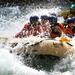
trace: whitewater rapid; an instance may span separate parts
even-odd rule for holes
[[[33,68],[34,67],[29,67],[24,64],[23,65],[23,61],[21,61],[22,57],[18,57],[17,55],[10,53],[8,48],[6,47],[1,47],[0,50],[0,75],[75,75],[75,55],[74,57],[70,56],[67,57],[62,59],[63,60],[59,60],[61,61],[55,65],[54,66],[54,70],[51,70],[47,72],[48,71],[43,70],[39,70],[39,71]]]
[[[20,61],[16,55],[9,53],[9,50],[2,48],[0,48],[0,75],[46,75],[45,72],[41,71],[38,71],[34,69],[30,68],[26,66]]]
[[[32,67],[26,66],[21,59],[23,58],[19,56],[18,56],[13,53],[10,53],[10,48],[8,47],[7,46],[5,43],[1,44],[0,45],[0,75],[75,75],[75,58],[74,56],[70,56],[70,55],[67,57],[62,59],[57,63],[53,66],[55,68],[51,70],[50,68],[50,71],[41,70],[41,68],[39,71],[36,69]],[[43,9],[45,8],[39,9],[35,9],[31,10],[31,12],[24,14],[23,15],[19,7],[17,6],[13,7],[6,7],[0,8],[1,12],[0,10],[0,36],[8,37],[12,37],[13,36],[22,29],[23,25],[27,22],[30,20],[28,20],[31,15],[39,15],[39,17],[43,14],[48,14],[49,16],[51,10],[52,13],[53,12],[58,13],[56,12],[60,11],[59,7],[55,8],[55,7],[51,9],[45,9],[47,8]],[[75,44],[73,41],[72,44]],[[73,40],[75,40],[74,37]]]

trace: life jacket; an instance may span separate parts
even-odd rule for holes
[[[67,27],[65,30],[65,34],[72,35],[73,35],[72,27]]]
[[[63,33],[65,30],[65,29],[63,25],[63,24],[58,23],[58,25],[62,31]]]
[[[29,30],[30,27],[30,23],[27,23],[27,25],[26,23],[21,31],[26,30],[24,31]]]
[[[59,26],[51,26],[51,33],[50,34],[51,38],[53,38],[60,37],[62,33],[62,31]]]
[[[50,37],[53,38],[60,37],[55,33],[50,33]]]
[[[20,38],[25,36],[25,32],[30,29],[30,24],[28,23],[26,24],[25,24],[23,28],[20,32],[15,35],[16,39],[18,37],[20,37]]]

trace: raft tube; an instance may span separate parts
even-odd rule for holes
[[[37,40],[40,38],[36,38],[36,37],[32,39],[30,37],[29,39],[27,38],[19,39],[15,39],[9,42],[14,50],[18,53],[22,53],[20,52],[29,54],[42,55],[51,55],[55,56],[62,57],[66,56],[69,52],[70,51],[71,51],[72,46],[73,48],[72,44],[69,43],[69,40],[68,40],[64,38],[65,39],[61,38],[60,40],[53,40],[49,39]],[[36,41],[37,42],[30,44],[30,42],[27,42],[27,40],[31,40],[31,42],[34,42],[35,39]],[[22,44],[22,46],[20,46],[17,44]],[[26,44],[25,42],[26,40]],[[61,41],[61,39],[62,39],[62,40]],[[39,42],[38,43],[38,41],[39,41]]]
[[[67,43],[62,43],[58,41],[50,40],[45,40],[41,42],[31,46],[28,46],[27,52],[30,54],[44,55],[51,55],[55,56],[62,57],[66,56],[71,49],[72,47],[73,46]]]

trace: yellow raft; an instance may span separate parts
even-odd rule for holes
[[[40,55],[51,55],[61,57],[66,56],[68,54],[72,47],[72,45],[67,42],[62,42],[51,40],[45,40],[39,43],[28,47],[27,52],[30,53]],[[66,39],[66,41],[67,41],[67,40]]]
[[[20,48],[15,48],[15,46],[13,47],[16,51],[17,49],[17,52],[21,53],[19,52],[31,54],[42,55],[51,55],[60,57],[64,57],[65,56],[69,53],[70,53],[72,47],[73,47],[69,42],[72,40],[62,37],[58,40],[54,40],[46,39],[42,40],[39,42],[37,42],[38,37],[37,39],[36,37],[36,39],[34,38],[29,40],[31,40],[31,42],[34,42],[34,39],[36,40],[36,42],[34,44],[30,44],[26,42],[26,43],[23,42],[27,41],[28,37],[27,39],[23,38],[25,39],[16,39],[12,42],[9,42],[13,44],[20,43],[22,43],[22,47]],[[20,47],[19,45],[18,47]],[[27,45],[26,46],[26,44],[27,44]]]

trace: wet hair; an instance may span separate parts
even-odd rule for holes
[[[39,19],[39,17],[37,16],[31,16],[30,19],[30,23],[32,24],[38,21]]]
[[[55,16],[57,15],[54,13],[49,14]]]

